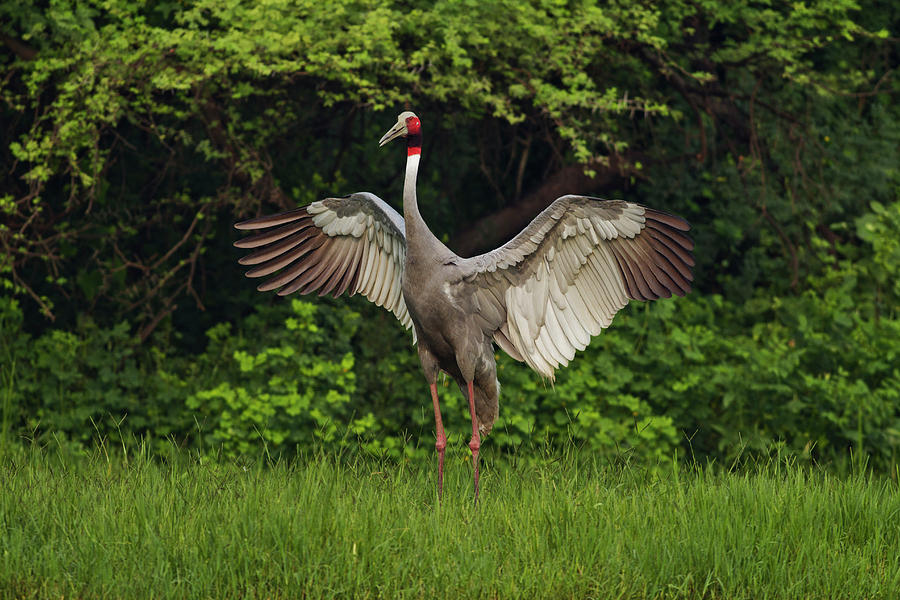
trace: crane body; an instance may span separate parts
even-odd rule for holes
[[[442,370],[457,382],[469,405],[476,502],[479,488],[478,455],[482,436],[489,433],[499,413],[499,391],[494,354],[495,345],[549,380],[611,322],[615,313],[631,300],[646,300],[687,294],[692,283],[693,243],[686,234],[690,225],[679,217],[630,202],[604,200],[583,196],[562,196],[539,214],[520,234],[496,250],[471,258],[459,257],[437,239],[424,222],[417,206],[416,187],[422,140],[421,123],[415,114],[406,110],[379,142],[380,146],[403,136],[407,141],[407,160],[403,196],[403,217],[373,193],[361,192],[340,198],[328,198],[294,210],[236,223],[236,229],[262,231],[234,243],[237,247],[255,250],[239,262],[252,267],[247,277],[271,277],[257,288],[263,291],[278,289],[278,293],[361,294],[394,314],[413,334],[435,412],[439,495],[442,487],[446,435],[443,428],[436,383]]]

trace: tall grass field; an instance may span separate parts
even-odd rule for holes
[[[101,449],[75,457],[45,448],[6,452],[0,465],[0,597],[27,598],[635,598],[891,598],[900,593],[900,495],[894,481],[861,473],[842,477],[778,462],[737,470],[660,464],[650,469],[624,463],[612,464],[572,450],[536,461],[489,460],[483,465],[481,499],[476,509],[472,501],[471,466],[462,447],[449,452],[443,503],[438,502],[433,461],[412,463],[321,455],[262,464],[205,460],[184,456],[169,461]]]

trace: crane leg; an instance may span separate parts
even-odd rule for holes
[[[480,436],[477,423],[477,419],[475,409],[475,401],[474,396],[473,381],[467,381],[468,400],[472,424],[472,437],[469,444],[473,459],[474,475],[474,496],[475,502],[477,505],[479,490],[479,466],[478,457],[480,446]]]
[[[447,443],[446,436],[444,432],[438,399],[436,383],[431,383],[430,387],[435,416],[436,428],[436,441],[435,446],[438,453],[438,483],[439,501],[442,500],[442,492],[443,474],[445,450]]]

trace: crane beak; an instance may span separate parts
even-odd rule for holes
[[[399,137],[404,137],[408,134],[405,122],[399,121],[379,140],[379,147],[383,146],[389,142]]]

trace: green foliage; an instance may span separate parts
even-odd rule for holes
[[[657,458],[680,451],[725,461],[746,453],[790,452],[805,459],[840,462],[849,448],[867,455],[878,469],[892,469],[900,442],[898,357],[900,113],[896,107],[898,14],[894,7],[868,2],[765,3],[669,0],[652,4],[498,0],[494,2],[335,2],[212,0],[153,3],[101,0],[34,3],[0,0],[0,124],[0,166],[5,174],[0,201],[0,440],[52,436],[80,446],[97,437],[122,442],[143,436],[164,454],[171,441],[209,454],[289,453],[319,442],[397,457],[430,457],[433,422],[428,395],[409,338],[387,314],[360,301],[268,302],[251,290],[235,264],[233,221],[244,214],[294,207],[324,196],[369,189],[390,200],[398,197],[401,170],[396,155],[379,152],[374,142],[403,106],[413,107],[427,125],[420,195],[429,222],[443,240],[483,227],[480,218],[511,208],[547,181],[572,180],[572,164],[598,175],[596,193],[635,200],[689,217],[697,244],[696,289],[688,298],[629,308],[550,386],[506,357],[500,356],[501,416],[487,445],[505,456],[532,441],[578,444],[602,456]],[[468,408],[453,383],[445,380],[439,389],[451,442],[464,445]]]
[[[138,347],[125,322],[105,331],[87,319],[73,332],[51,330],[34,340],[21,330],[22,316],[15,302],[5,297],[0,309],[0,332],[5,340],[17,340],[13,345],[3,344],[4,372],[9,374],[6,404],[19,407],[11,420],[19,436],[52,436],[84,445],[98,437],[125,444],[139,438],[148,439],[161,451],[171,442],[233,455],[255,452],[260,445],[269,444],[274,451],[313,444],[316,437],[332,442],[339,427],[346,427],[354,413],[349,399],[354,390],[353,356],[347,350],[358,316],[350,310],[336,310],[321,314],[314,305],[296,300],[285,310],[262,310],[241,324],[253,336],[232,335],[228,323],[211,328],[207,350],[193,357],[172,356],[162,344],[146,349]]]
[[[851,261],[845,259],[841,265],[845,271],[859,270],[877,286],[874,299],[877,304],[866,308],[870,310],[881,311],[887,310],[896,313],[897,307],[896,302],[900,297],[900,201],[887,206],[874,201],[871,205],[872,212],[859,217],[855,222],[857,237],[871,245],[871,254],[865,252],[863,260]]]
[[[229,324],[218,325],[208,332],[210,343],[197,364],[213,387],[194,392],[187,398],[186,409],[201,418],[208,433],[203,441],[214,447],[222,447],[228,455],[252,453],[261,441],[274,449],[312,444],[316,436],[327,442],[334,442],[339,428],[359,429],[364,418],[348,423],[353,416],[351,396],[355,390],[354,357],[349,351],[338,357],[333,341],[345,343],[357,326],[358,315],[346,310],[334,310],[324,324],[315,305],[293,299],[291,303],[292,315],[284,321],[284,327],[266,327],[266,319],[259,314],[247,319],[243,326],[246,331],[267,332],[265,336],[231,336]]]
[[[506,124],[539,173],[547,161],[576,160],[592,168],[630,160],[620,155],[627,147],[644,155],[662,140],[682,139],[681,130],[697,117],[704,148],[707,143],[703,118],[723,123],[757,161],[768,153],[756,130],[767,124],[755,112],[773,116],[778,135],[795,131],[803,117],[805,97],[862,91],[885,71],[883,21],[872,34],[864,23],[870,13],[851,1],[772,5],[672,0],[654,5],[540,1],[393,3],[347,0],[327,4],[276,0],[264,3],[228,0],[151,4],[118,1],[56,2],[47,7],[0,1],[7,36],[27,49],[2,55],[5,140],[2,164],[15,182],[1,196],[5,222],[0,229],[3,286],[29,295],[43,314],[78,321],[62,299],[75,297],[95,311],[140,323],[142,339],[186,297],[204,307],[202,271],[215,268],[226,217],[269,199],[284,207],[323,191],[345,185],[362,187],[384,170],[371,142],[359,163],[343,166],[347,138],[370,139],[365,121],[351,134],[360,107],[384,111],[411,102],[427,114],[435,135],[487,117]],[[487,165],[469,165],[445,153],[455,183],[442,196],[470,195],[458,170],[468,167],[473,177],[483,179]],[[713,98],[734,97],[736,104],[714,110]],[[518,174],[513,188],[521,191],[523,176]],[[792,111],[786,118],[773,105]]]
[[[0,349],[3,359],[2,369],[12,404],[17,410],[13,422],[16,435],[28,437],[48,432],[59,439],[81,444],[87,443],[98,435],[121,442],[130,433],[150,433],[161,441],[168,436],[184,433],[191,424],[190,416],[183,412],[183,383],[167,376],[163,369],[164,357],[157,352],[149,354],[137,353],[129,325],[123,322],[108,329],[99,328],[92,320],[84,318],[73,331],[51,330],[34,339],[22,330],[22,314],[15,300],[5,297],[0,299]]]
[[[524,366],[498,355],[502,413],[487,444],[504,455],[542,439],[554,444],[574,443],[611,458],[625,455],[657,460],[670,456],[680,444],[694,454],[730,462],[745,454],[765,455],[786,450],[803,459],[842,463],[849,448],[869,455],[872,467],[891,470],[900,444],[900,300],[894,287],[881,287],[900,278],[900,262],[891,259],[900,235],[900,201],[887,206],[877,204],[855,224],[866,245],[821,249],[829,267],[811,279],[809,292],[785,296],[756,295],[739,304],[715,294],[629,307],[550,387]],[[325,442],[334,447],[361,447],[372,453],[423,458],[431,455],[432,419],[427,392],[407,335],[391,318],[362,303],[373,318],[366,319],[342,304],[312,304],[296,300],[265,307],[233,326],[223,323],[208,331],[209,345],[197,356],[167,356],[159,344],[147,351],[135,347],[124,323],[105,331],[87,320],[75,332],[49,331],[33,341],[21,331],[21,311],[7,298],[1,317],[7,373],[15,360],[15,379],[5,386],[19,410],[13,421],[17,433],[50,432],[84,444],[97,434],[119,440],[134,434],[151,437],[160,448],[168,437],[188,446],[234,455],[285,452]],[[447,428],[456,443],[464,442],[468,424],[466,402],[449,379],[439,388]]]

